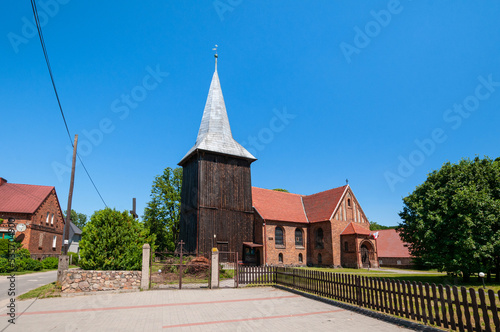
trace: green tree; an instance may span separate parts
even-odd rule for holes
[[[386,226],[376,223],[378,222],[370,221],[370,230],[374,231],[377,230],[394,229],[398,227],[396,226]]]
[[[278,188],[276,188],[272,190],[282,192],[288,193],[290,192],[286,189]]]
[[[93,214],[83,231],[80,243],[80,254],[81,258],[80,265],[83,269],[90,270],[140,270],[142,262],[142,246],[146,243],[150,244],[154,249],[154,235],[150,235],[144,225],[132,217],[127,211],[121,212],[114,209],[106,208],[107,209],[97,211]]]
[[[74,210],[72,209],[70,214],[70,218],[73,223],[79,228],[83,230],[87,222],[87,215],[86,215],[82,213],[78,213]],[[63,214],[64,220],[66,220],[66,215],[64,211]]]
[[[445,163],[440,170],[431,172],[425,182],[416,188],[414,192],[403,199],[404,204],[403,209],[399,214],[403,221],[399,226],[401,239],[408,243],[411,254],[425,264],[454,275],[462,275],[464,281],[468,281],[472,273],[495,270],[498,279],[500,275],[500,160],[493,161],[487,157],[483,159],[477,157],[473,160],[465,159],[456,164]]]
[[[156,243],[158,250],[162,251],[167,250],[171,251],[175,250],[179,235],[179,229],[181,198],[182,176],[182,168],[179,167],[174,169],[166,167],[162,175],[156,176],[152,186],[151,195],[151,199],[148,203],[143,216],[145,226],[151,234],[156,234]]]

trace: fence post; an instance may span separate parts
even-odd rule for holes
[[[361,306],[361,295],[360,280],[360,276],[355,276],[355,280],[356,294],[356,302],[358,306]]]
[[[295,287],[295,270],[296,269],[292,268],[292,285],[294,289]]]
[[[150,273],[150,245],[146,243],[146,244],[143,245],[142,256],[142,268],[141,285],[141,289],[145,290],[149,289]]]

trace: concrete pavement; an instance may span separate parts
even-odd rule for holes
[[[269,287],[210,290],[209,289],[161,290],[127,293],[90,295],[22,301],[16,301],[16,317],[15,324],[8,323],[7,308],[3,307],[0,311],[0,330],[6,327],[5,331],[257,331],[317,331],[324,330],[347,331],[402,331],[407,329],[341,308],[285,291]]]

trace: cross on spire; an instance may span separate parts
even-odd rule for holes
[[[217,51],[218,45],[216,44],[214,48],[211,50],[215,51],[214,58],[215,56],[215,69],[217,72],[217,63],[218,55]]]

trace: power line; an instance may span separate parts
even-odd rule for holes
[[[56,87],[49,60],[47,51],[46,49],[42,31],[39,21],[38,13],[36,5],[35,0],[31,0],[31,3],[35,21],[45,60],[46,62],[55,95],[57,100],[60,111],[71,145],[73,148],[73,143],[72,139],[66,119],[64,114],[60,100]],[[77,154],[78,158],[80,161],[87,175],[99,196],[103,203],[107,208],[107,205],[104,200],[88,171],[84,164],[82,158]]]

